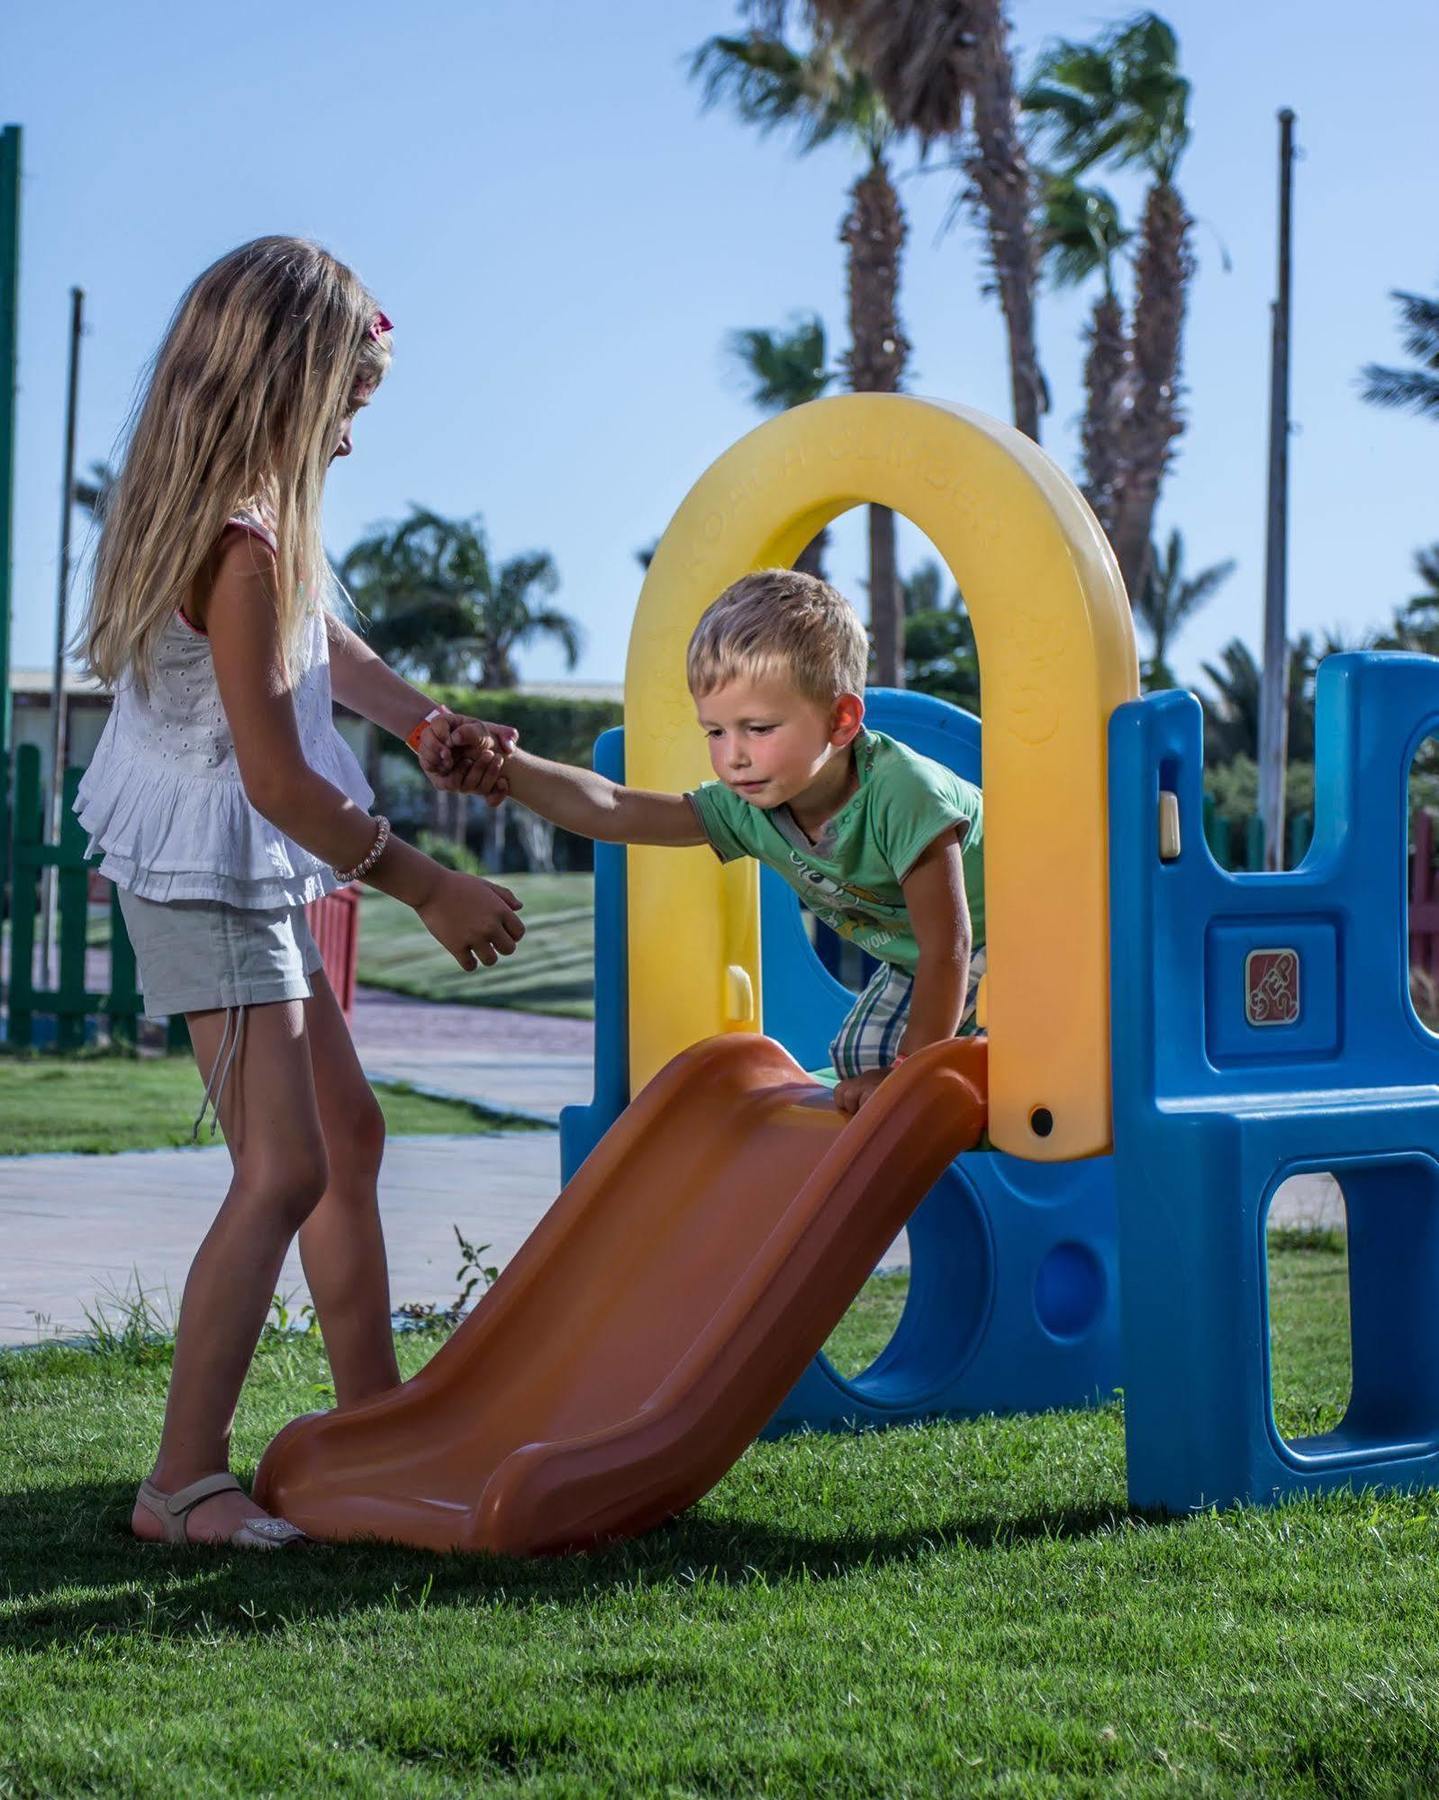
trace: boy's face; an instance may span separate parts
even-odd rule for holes
[[[811,787],[836,758],[844,756],[862,724],[863,704],[856,695],[841,695],[829,708],[806,697],[781,678],[759,680],[738,679],[696,700],[698,720],[707,737],[712,768],[719,779],[749,802],[767,810],[791,801]]]

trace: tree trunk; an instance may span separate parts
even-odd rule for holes
[[[1112,538],[1115,525],[1115,510],[1120,472],[1120,427],[1128,400],[1129,358],[1122,308],[1114,293],[1106,291],[1096,303],[1088,330],[1088,349],[1084,369],[1086,404],[1081,429],[1084,495],[1105,533]]]
[[[500,875],[503,870],[503,851],[509,805],[508,801],[502,801],[498,807],[484,806],[481,823],[481,844],[480,855],[483,865],[491,875]]]
[[[825,528],[807,545],[796,560],[794,568],[798,571],[810,574],[821,580],[826,579],[823,560],[828,543],[829,529]]]
[[[880,686],[899,687],[904,686],[904,615],[900,599],[897,571],[895,517],[892,509],[871,503],[869,510],[870,593],[871,597],[871,632],[874,648],[876,681]],[[882,595],[890,596],[889,604],[881,606],[877,598]]]
[[[555,842],[555,826],[550,822],[522,805],[514,808],[514,821],[529,872],[549,873],[555,870],[554,846]]]
[[[1114,550],[1131,597],[1140,591],[1148,571],[1155,509],[1162,480],[1173,458],[1173,442],[1185,427],[1179,402],[1184,311],[1195,262],[1188,242],[1191,221],[1180,195],[1170,182],[1156,182],[1148,193],[1141,231],[1131,343],[1133,366],[1133,403],[1126,413],[1121,432],[1121,471],[1113,534]]]
[[[878,156],[851,189],[851,205],[839,234],[848,251],[848,287],[851,346],[843,360],[854,392],[897,392],[909,350],[898,316],[900,261],[906,233],[904,214],[882,156]],[[872,504],[869,510],[871,628],[876,649],[877,677],[885,685],[903,685],[903,616],[896,571],[893,514],[886,508]]]
[[[1033,201],[1031,173],[1018,122],[1019,113],[1009,41],[1009,26],[1001,0],[978,0],[974,8],[976,76],[973,94],[975,148],[967,162],[974,202],[986,222],[991,271],[1005,321],[1009,354],[1013,420],[1018,429],[1037,443],[1040,438],[1040,416],[1047,408],[1047,392],[1038,361],[1034,322],[1034,292],[1037,257],[1032,225]]]

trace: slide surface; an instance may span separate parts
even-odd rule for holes
[[[660,1072],[608,1133],[471,1316],[412,1380],[375,1402],[291,1422],[268,1447],[256,1479],[256,1499],[323,1540],[374,1538],[430,1548],[539,1553],[573,1549],[652,1528],[701,1498],[751,1443],[828,1336],[898,1231],[953,1157],[976,1142],[985,1124],[985,1041],[969,1038],[927,1048],[896,1070],[852,1121],[835,1113],[832,1097],[771,1041],[748,1034],[716,1037],[685,1052]]]

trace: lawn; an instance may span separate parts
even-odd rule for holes
[[[691,1515],[646,1539],[582,1558],[521,1563],[347,1547],[272,1559],[139,1549],[123,1533],[131,1493],[160,1420],[167,1353],[130,1361],[57,1348],[0,1357],[0,1792],[18,1794],[820,1794],[828,1795],[1237,1793],[1378,1794],[1432,1791],[1439,1713],[1434,1500],[1355,1498],[1152,1522],[1125,1512],[1120,1408],[756,1445]],[[1332,1415],[1343,1381],[1343,1257],[1319,1247],[1276,1253],[1276,1317],[1288,1364],[1279,1409],[1287,1429]],[[247,1470],[284,1417],[311,1404],[324,1367],[312,1342],[270,1339],[241,1401],[236,1460]],[[893,1305],[893,1281],[851,1314],[848,1332],[868,1331],[870,1304]],[[407,1369],[430,1354],[435,1339],[401,1338]]]
[[[186,1146],[191,1142],[191,1122],[201,1102],[202,1085],[189,1055],[141,1059],[103,1054],[99,1056],[0,1056],[0,1155],[48,1152],[112,1153],[122,1151]],[[532,1128],[532,1124],[459,1101],[437,1100],[398,1084],[376,1087],[390,1135],[466,1134]]]
[[[358,976],[362,983],[428,1000],[456,1002],[584,1018],[593,1017],[593,878],[588,874],[524,875],[507,876],[504,883],[522,898],[526,936],[514,956],[479,972],[463,972],[426,931],[410,907],[368,888],[362,899]]]

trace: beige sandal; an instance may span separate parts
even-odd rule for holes
[[[227,1491],[245,1492],[238,1480],[230,1473],[217,1473],[200,1479],[171,1494],[162,1493],[148,1478],[140,1484],[136,1500],[162,1524],[162,1542],[169,1544],[189,1544],[207,1541],[190,1539],[187,1526],[188,1514],[205,1500]],[[308,1539],[302,1530],[285,1520],[271,1517],[258,1517],[248,1520],[226,1539],[210,1541],[221,1547],[263,1550],[281,1549]]]

